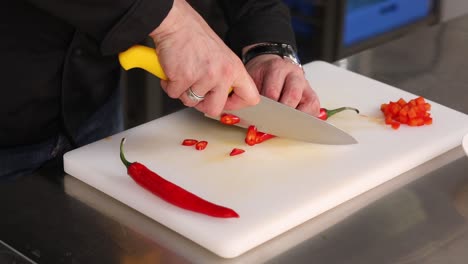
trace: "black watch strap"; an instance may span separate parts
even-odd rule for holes
[[[265,54],[271,54],[281,56],[279,57],[290,59],[291,61],[299,66],[302,66],[296,53],[291,45],[279,43],[263,43],[265,44],[260,44],[250,49],[244,54],[242,59],[244,64],[246,64],[252,59],[257,56]]]

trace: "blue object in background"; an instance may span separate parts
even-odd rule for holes
[[[306,19],[315,16],[315,9],[314,7],[316,0],[282,0],[290,8],[291,14],[292,26],[294,31],[298,36],[311,37],[314,31],[314,26]]]
[[[403,26],[422,18],[428,15],[432,7],[432,0],[348,0],[344,22],[343,41],[344,46],[349,46],[381,34]]]

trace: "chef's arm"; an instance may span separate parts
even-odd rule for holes
[[[164,20],[172,6],[174,0],[71,0],[27,0],[32,4],[45,11],[68,22],[79,30],[88,34],[101,43],[101,52],[106,55],[115,54],[126,49],[132,45],[143,40]]]
[[[240,1],[224,0],[219,0],[220,4],[225,14],[229,28],[226,34],[226,43],[234,50],[237,55],[241,56],[242,49],[248,46],[259,43],[268,42],[275,42],[289,44],[295,48],[296,46],[294,33],[291,24],[291,19],[288,7],[280,0],[244,0]]]

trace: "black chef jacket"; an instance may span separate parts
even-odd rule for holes
[[[73,138],[80,125],[107,100],[118,85],[120,69],[116,55],[134,44],[141,42],[163,21],[172,6],[172,0],[12,0],[2,4],[0,11],[0,59],[1,92],[0,99],[0,147],[7,147],[38,143],[51,137],[63,130]],[[281,1],[267,0],[236,1],[227,0],[218,2],[225,12],[228,29],[225,38],[226,43],[239,55],[242,47],[258,42],[273,41],[295,45],[288,9]]]

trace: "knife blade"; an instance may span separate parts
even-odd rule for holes
[[[296,140],[320,144],[339,145],[356,144],[357,142],[351,135],[327,122],[261,95],[260,102],[256,105],[242,108],[242,109],[224,112],[233,114],[239,117],[242,121],[235,125],[246,128],[250,125],[255,125],[259,131],[281,137]],[[119,61],[122,67],[126,70],[134,68],[141,68],[151,73],[161,79],[168,80],[160,64],[155,49],[140,45],[136,45],[119,54]],[[219,120],[219,117],[205,116]]]
[[[320,144],[337,145],[356,144],[357,142],[352,136],[329,123],[291,107],[277,102],[262,95],[260,101],[257,105],[246,107],[238,110],[228,111],[224,113],[229,113],[239,117],[241,121],[235,125],[246,128],[251,125],[255,125],[258,131],[271,134],[280,137],[296,140]],[[208,116],[208,117],[220,120],[216,117]]]

